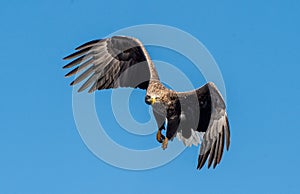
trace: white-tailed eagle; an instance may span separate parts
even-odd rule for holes
[[[98,40],[94,40],[84,44],[76,48],[76,52],[64,58],[65,60],[75,59],[62,68],[67,68],[76,67],[64,76],[68,77],[83,71],[70,85],[74,85],[85,80],[77,92],[80,92],[88,88],[89,93],[99,90],[122,87],[129,87],[138,88],[146,90],[145,102],[149,105],[152,105],[153,113],[157,122],[158,130],[156,137],[157,141],[162,144],[163,149],[167,149],[168,141],[176,137],[187,146],[202,144],[199,153],[197,169],[201,169],[208,159],[208,169],[213,164],[214,169],[221,160],[226,141],[226,149],[229,150],[230,140],[230,133],[225,104],[221,95],[216,86],[210,82],[195,90],[187,92],[177,92],[165,87],[160,81],[158,74],[152,61],[145,48],[139,40],[135,38],[123,36],[112,36],[114,37]],[[164,129],[166,124],[166,131],[165,135],[161,134]]]

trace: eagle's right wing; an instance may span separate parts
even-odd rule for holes
[[[90,93],[97,90],[121,87],[129,87],[147,89],[150,79],[158,79],[158,75],[154,66],[146,50],[140,41],[134,38],[122,36],[113,36],[113,37],[100,40],[91,41],[76,48],[78,51],[64,58],[65,60],[77,58],[63,67],[64,68],[69,68],[78,65],[77,67],[64,76],[69,77],[83,70],[86,70],[78,76],[70,85],[74,85],[88,78],[77,91],[80,92],[88,88]]]
[[[228,151],[230,144],[230,128],[226,111],[226,106],[224,101],[220,93],[215,85],[211,82],[206,85],[209,89],[211,105],[211,110],[209,122],[207,129],[205,129],[205,133],[203,137],[203,142],[202,142],[198,159],[198,164],[197,168],[200,169],[202,168],[208,158],[208,168],[213,163],[214,169],[218,163],[219,164],[222,158],[224,147],[226,141],[226,148]]]
[[[180,123],[176,135],[178,139],[182,140],[185,145],[188,146],[201,144],[197,168],[200,170],[208,159],[208,168],[213,164],[214,169],[220,162],[222,157],[225,141],[227,150],[228,150],[230,142],[230,133],[228,120],[226,111],[226,107],[222,97],[215,85],[211,81],[203,86],[193,91],[187,92],[181,92],[177,93],[180,104],[180,114]]]

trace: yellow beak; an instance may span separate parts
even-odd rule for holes
[[[156,100],[153,96],[151,99],[151,104],[153,105],[156,101]]]

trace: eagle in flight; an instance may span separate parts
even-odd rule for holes
[[[158,126],[158,130],[156,136],[157,141],[162,144],[162,149],[166,149],[169,141],[176,137],[183,142],[185,146],[188,146],[201,144],[200,152],[198,158],[198,162],[197,169],[201,169],[208,159],[208,169],[213,164],[214,169],[221,160],[225,143],[228,151],[230,143],[230,133],[228,120],[224,101],[216,86],[211,81],[196,90],[185,92],[177,92],[168,88],[161,83],[158,74],[152,61],[144,46],[138,39],[125,36],[114,36],[109,38],[90,41],[76,48],[76,52],[64,58],[65,60],[74,59],[62,68],[76,67],[64,76],[69,77],[82,71],[70,84],[72,86],[85,80],[77,92],[85,91],[88,88],[89,93],[99,90],[122,87],[127,87],[138,88],[146,90],[145,103],[152,106],[153,112]],[[165,135],[161,132],[166,129]]]

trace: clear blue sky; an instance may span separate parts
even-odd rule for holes
[[[82,1],[77,0],[59,1],[3,1],[0,8],[1,42],[0,62],[1,66],[0,77],[1,86],[0,115],[0,194],[15,193],[163,193],[299,193],[300,167],[299,147],[300,129],[298,124],[300,112],[299,58],[300,44],[300,2],[296,0],[250,1],[176,1],[150,1],[146,2]],[[66,72],[60,68],[65,64],[61,58],[71,52],[74,47],[86,41],[105,36],[118,29],[134,25],[156,23],[174,26],[190,33],[204,43],[218,63],[223,75],[227,91],[227,103],[232,132],[232,142],[230,151],[226,152],[220,166],[213,170],[195,170],[198,148],[186,149],[181,155],[167,165],[147,171],[130,171],[113,167],[100,160],[91,153],[82,141],[76,129],[72,111],[72,88],[68,86],[69,81],[63,77]],[[149,55],[160,56],[154,48]],[[204,84],[202,80],[193,82],[197,86]],[[113,119],[107,123],[119,127]],[[185,68],[183,64],[177,67]]]

